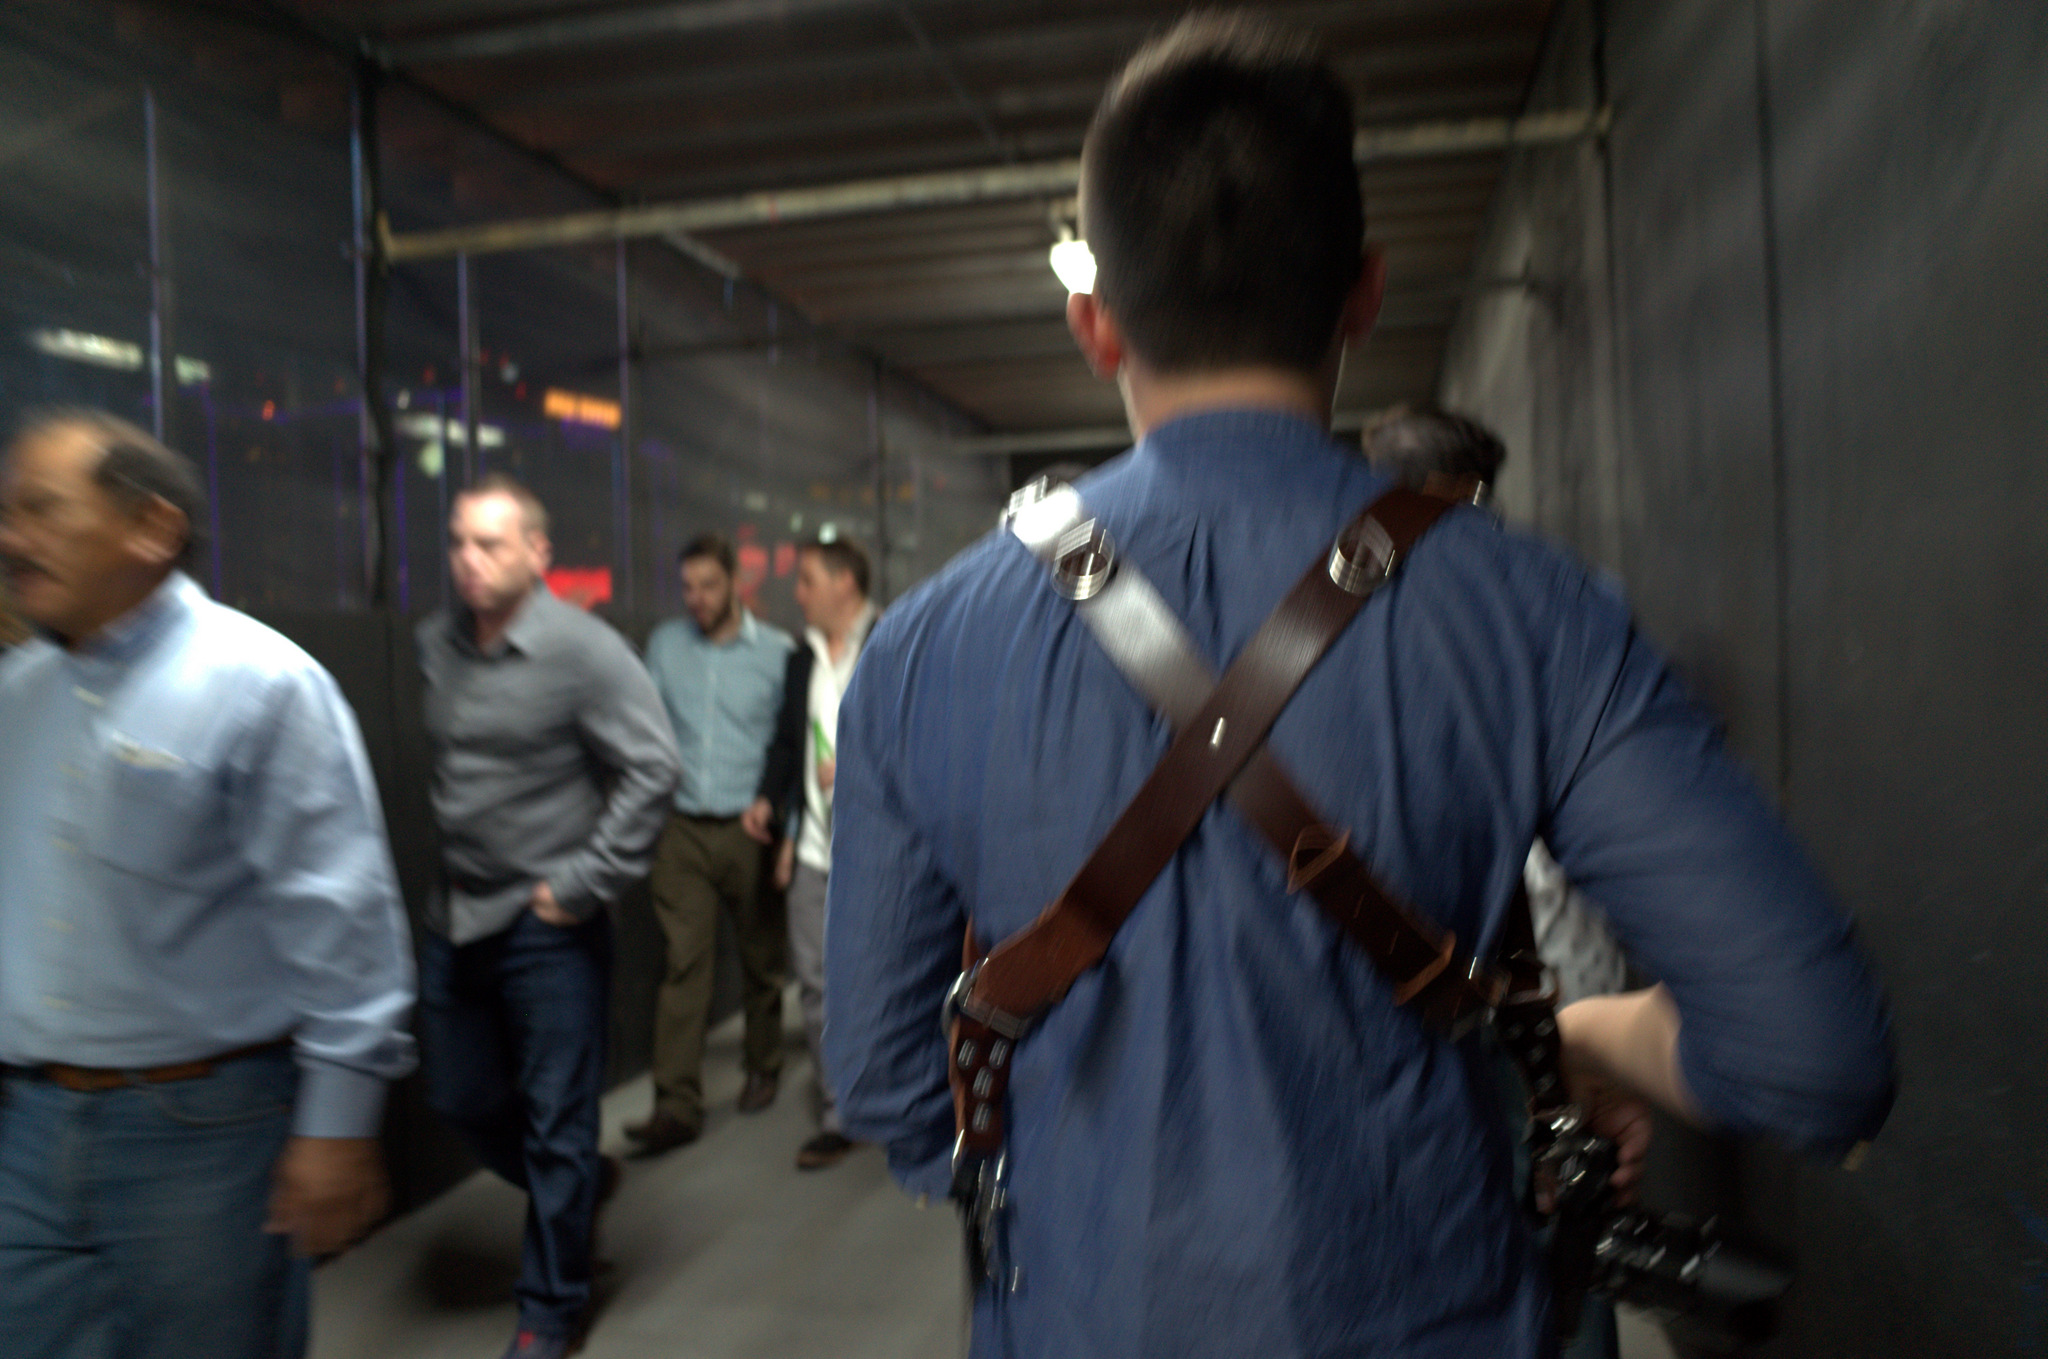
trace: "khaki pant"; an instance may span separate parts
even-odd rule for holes
[[[650,878],[654,908],[668,941],[667,966],[658,996],[652,1060],[656,1110],[694,1124],[702,1120],[701,1064],[713,988],[718,912],[722,906],[732,921],[742,969],[745,1024],[744,1061],[749,1073],[779,1074],[782,1057],[781,1013],[785,939],[781,896],[769,886],[770,850],[745,835],[738,819],[704,818],[674,814],[662,832]]]

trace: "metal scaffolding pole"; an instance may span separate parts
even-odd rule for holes
[[[365,594],[371,608],[386,608],[394,603],[395,570],[391,547],[396,535],[396,517],[392,503],[398,444],[384,389],[390,263],[381,246],[385,237],[377,117],[377,93],[383,75],[372,60],[360,58],[353,67],[351,157],[355,229],[356,289],[362,414],[359,421],[360,455],[368,491],[365,518]]]
[[[480,374],[478,370],[478,349],[469,257],[465,253],[456,256],[457,276],[457,339],[459,351],[459,377],[462,411],[463,485],[473,483],[483,470],[479,445],[479,426]]]
[[[605,210],[393,235],[386,245],[391,258],[399,262],[570,245],[999,200],[1067,195],[1077,191],[1080,169],[1078,158],[1058,161],[911,175],[783,191],[763,191],[700,201]],[[1517,119],[1487,118],[1359,130],[1353,145],[1360,165],[1393,160],[1480,154],[1567,143],[1604,135],[1611,121],[1610,109],[1542,113]]]
[[[153,432],[160,442],[167,439],[168,411],[166,369],[174,367],[166,354],[169,304],[158,131],[158,111],[153,89],[143,88],[150,311],[149,316],[149,366]]]
[[[613,477],[616,590],[616,596],[624,608],[631,611],[635,602],[635,560],[633,531],[631,457],[634,427],[629,267],[628,244],[622,239],[616,243],[618,381],[620,416]]]

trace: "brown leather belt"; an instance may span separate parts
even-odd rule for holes
[[[286,1038],[240,1048],[208,1058],[144,1069],[115,1069],[77,1066],[61,1063],[45,1063],[8,1069],[33,1077],[43,1079],[72,1092],[96,1093],[137,1085],[159,1085],[203,1078],[210,1075],[223,1064],[288,1046],[291,1040]]]

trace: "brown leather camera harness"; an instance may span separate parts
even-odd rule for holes
[[[1194,649],[1183,626],[1141,573],[1117,561],[1114,543],[1071,488],[1040,481],[1012,498],[1007,526],[1048,568],[1052,580],[1127,678],[1176,732],[1169,749],[1091,857],[1033,924],[983,956],[969,926],[961,974],[945,1004],[950,1080],[955,1110],[954,1193],[964,1213],[972,1277],[1012,1291],[1020,1282],[1003,1258],[1000,1221],[1007,1195],[1003,1113],[1012,1053],[1033,1022],[1104,956],[1117,930],[1218,797],[1224,795],[1285,863],[1290,891],[1305,891],[1386,976],[1396,1000],[1446,1036],[1461,1037],[1482,1021],[1491,1023],[1529,1091],[1529,1143],[1561,1221],[1576,1199],[1587,1217],[1603,1203],[1612,1147],[1587,1133],[1562,1084],[1554,996],[1535,951],[1526,902],[1518,892],[1499,962],[1461,955],[1456,937],[1433,926],[1383,888],[1351,847],[1348,833],[1323,822],[1264,745],[1271,726],[1326,650],[1452,501],[1403,489],[1388,490],[1351,521],[1270,616],[1219,681]]]

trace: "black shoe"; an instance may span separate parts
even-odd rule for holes
[[[839,1132],[820,1132],[800,1148],[796,1160],[796,1167],[801,1170],[813,1170],[827,1168],[839,1164],[856,1144]]]
[[[701,1134],[701,1124],[684,1120],[674,1115],[658,1111],[643,1123],[627,1125],[624,1129],[626,1136],[638,1145],[637,1150],[640,1155],[655,1155],[695,1142]]]
[[[743,1090],[738,1099],[737,1106],[740,1113],[755,1113],[766,1109],[775,1101],[778,1091],[778,1076],[774,1073],[749,1072]]]
[[[615,1197],[620,1186],[623,1170],[622,1163],[619,1157],[605,1154],[601,1159],[599,1184],[596,1199],[596,1206],[601,1210]]]

